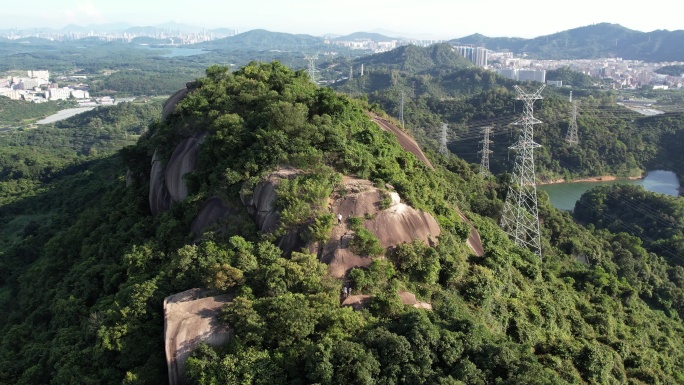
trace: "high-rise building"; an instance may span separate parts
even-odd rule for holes
[[[524,81],[534,81],[544,83],[546,82],[545,76],[546,72],[545,70],[525,69],[507,68],[502,69],[497,69],[497,73],[500,75],[513,80]]]
[[[545,70],[525,69],[518,69],[518,79],[516,80],[523,81],[534,81],[538,82],[545,83],[545,78],[546,72]]]
[[[470,45],[454,46],[454,49],[458,52],[465,58],[469,60],[475,64],[480,67],[486,67],[488,63],[488,50],[483,47],[478,47]]]

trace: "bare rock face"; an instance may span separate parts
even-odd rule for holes
[[[192,171],[196,170],[198,162],[199,152],[199,146],[202,142],[206,133],[200,133],[184,139],[175,149],[165,169],[165,183],[171,197],[174,202],[178,202],[186,198],[188,194],[187,185],[183,179],[183,176]]]
[[[283,179],[291,179],[302,173],[301,171],[293,168],[282,168],[269,175],[257,184],[253,190],[244,188],[240,195],[241,201],[251,215],[254,217],[258,227],[264,233],[269,233],[277,229],[280,225],[280,213],[276,210],[275,205],[277,198],[277,189]],[[279,239],[278,246],[285,251],[291,251],[299,246],[299,232],[292,232]]]
[[[254,216],[258,226],[264,232],[269,232],[274,230],[278,227],[280,214],[275,209],[275,204],[277,197],[276,191],[282,180],[287,179],[293,179],[302,172],[293,168],[282,168],[270,174],[256,185],[253,190],[245,189],[241,190],[240,198],[250,214]]]
[[[174,110],[177,104],[181,101],[192,91],[197,88],[197,85],[193,82],[186,83],[186,87],[178,91],[172,95],[164,102],[162,112],[162,121],[166,120],[166,119]]]
[[[416,308],[423,309],[432,310],[432,304],[428,303],[417,300],[415,294],[406,291],[402,291],[398,293],[401,300],[403,304],[412,306]]]
[[[197,170],[199,151],[199,147],[207,133],[203,132],[194,135],[185,139],[175,148],[167,165],[162,164],[156,151],[153,156],[152,163],[152,168],[150,174],[150,188],[149,197],[150,209],[153,215],[159,214],[169,209],[171,203],[180,201],[186,198],[188,194],[187,185],[183,177],[188,173]]]
[[[221,307],[232,300],[232,295],[222,295],[210,297],[205,297],[206,291],[195,288],[165,298],[164,305],[165,322],[164,326],[165,340],[165,349],[168,368],[169,385],[181,385],[186,383],[184,375],[186,361],[195,348],[202,342],[206,343],[212,346],[219,346],[226,343],[232,336],[232,330],[218,320]]]
[[[356,310],[361,310],[366,307],[368,303],[374,296],[362,294],[357,295],[351,295],[345,298],[341,305],[342,306],[349,306]],[[416,298],[415,294],[405,291],[401,291],[397,293],[401,301],[404,305],[408,305],[420,309],[432,310],[432,306],[430,303],[419,301]]]
[[[150,180],[149,199],[150,209],[153,215],[159,214],[167,210],[170,206],[171,202],[171,198],[166,187],[164,179],[164,166],[158,158],[157,152],[155,150],[151,163],[152,166],[150,174]]]
[[[229,208],[225,206],[222,200],[218,197],[213,197],[206,201],[191,224],[191,231],[195,234],[200,235],[203,229],[215,223],[220,219],[228,216],[231,212]]]
[[[431,214],[416,210],[406,204],[398,203],[391,207],[376,214],[375,218],[365,221],[364,226],[378,237],[381,245],[386,248],[393,247],[402,243],[409,243],[418,238],[427,244],[432,245],[436,240],[441,231],[437,222]]]
[[[347,220],[350,216],[365,218],[363,223],[364,227],[375,235],[379,240],[382,247],[391,248],[403,243],[409,243],[418,239],[430,245],[434,244],[441,233],[438,223],[430,214],[415,209],[401,202],[399,195],[395,192],[382,192],[367,180],[345,177],[343,181],[346,194],[332,198],[331,206],[335,215],[342,214],[343,222],[334,227],[328,240],[322,250],[322,261],[329,264],[329,274],[334,277],[343,278],[352,267],[365,267],[371,263],[372,258],[355,255],[348,247],[350,240],[354,238],[354,233],[349,227]]]

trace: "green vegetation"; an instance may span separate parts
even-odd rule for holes
[[[232,73],[228,67],[212,66],[198,82],[199,88],[181,102],[167,120],[149,123],[149,133],[121,151],[49,180],[44,187],[0,204],[0,305],[0,383],[158,384],[166,381],[167,371],[162,340],[164,325],[162,299],[193,287],[209,287],[235,296],[220,317],[234,330],[234,336],[224,347],[201,346],[186,363],[190,383],[450,384],[527,383],[651,384],[684,382],[684,337],[681,262],[646,251],[635,237],[578,225],[569,214],[554,210],[542,194],[540,202],[544,259],[514,246],[496,224],[507,185],[504,178],[481,179],[463,159],[429,153],[434,172],[397,144],[396,139],[368,119],[369,101],[353,99],[310,83],[307,74],[273,62],[250,64]],[[340,282],[326,275],[327,267],[314,256],[302,251],[284,255],[271,238],[261,236],[238,199],[241,189],[284,165],[299,168],[302,174],[281,185],[279,206],[288,212],[288,225],[308,226],[314,239],[323,239],[332,219],[319,211],[323,198],[344,173],[391,184],[407,203],[438,217],[443,231],[435,248],[418,243],[401,245],[366,268],[349,272],[355,293],[373,295],[364,311],[340,306]],[[411,107],[423,112],[420,119],[463,123],[505,110],[512,97],[494,76],[486,80],[476,69],[450,75],[470,91],[449,101],[418,97]],[[190,196],[156,217],[149,214],[149,180],[151,154],[167,159],[177,144],[187,136],[206,132],[197,169],[189,176]],[[188,230],[203,200],[218,195],[235,211],[219,231],[207,231],[199,237]],[[470,219],[482,238],[486,256],[474,257],[466,245],[456,206]],[[638,121],[655,136],[643,149],[657,155],[658,132],[678,134],[661,118]],[[403,306],[396,292],[408,289],[433,305],[433,311]],[[631,134],[610,108],[604,121]],[[130,132],[141,133],[137,119],[122,118]],[[641,145],[620,136],[630,153]],[[81,124],[96,126],[94,116],[79,117]],[[556,120],[544,103],[542,119]],[[544,99],[551,106],[561,105],[561,97]],[[588,118],[579,127],[599,127]],[[123,177],[129,169],[131,177],[127,187]],[[111,120],[100,111],[103,124]]]
[[[0,96],[0,127],[7,126],[23,126],[24,124],[38,120],[53,114],[63,109],[69,108],[78,106],[74,101],[50,101],[43,103],[35,103],[17,100],[12,100],[6,97]]]
[[[619,185],[597,187],[585,193],[577,203],[573,215],[580,221],[592,224],[601,229],[608,229],[614,233],[627,232],[637,234],[644,240],[643,245],[646,250],[653,252],[672,260],[673,264],[680,264],[680,256],[684,255],[684,202],[679,198],[646,191],[641,186]]]
[[[383,255],[385,250],[381,245],[377,237],[363,226],[364,218],[358,217],[349,217],[348,219],[351,230],[354,231],[354,235],[349,244],[350,247],[355,254],[362,256],[379,256]]]
[[[56,179],[82,171],[91,166],[94,159],[108,155],[125,146],[132,144],[153,120],[158,118],[161,112],[161,103],[157,101],[144,104],[124,103],[109,107],[100,107],[54,124],[42,125],[37,128],[23,131],[15,131],[0,135],[0,203],[4,204],[15,199],[34,194],[37,188]],[[28,105],[34,104],[23,102]]]
[[[563,82],[563,86],[570,86],[574,88],[585,89],[594,87],[601,81],[597,79],[585,74],[571,70],[569,67],[562,67],[562,68],[547,71],[546,76],[546,80],[561,81]]]
[[[682,76],[683,73],[684,75],[684,65],[668,65],[655,70],[656,73],[665,75],[676,76],[674,77]]]
[[[336,184],[341,181],[341,176],[332,169],[321,167],[312,174],[298,176],[293,179],[284,179],[277,189],[278,199],[275,205],[279,208],[281,215],[280,229],[274,233],[281,236],[298,228],[307,228],[307,240],[325,241],[330,233],[334,224],[333,215],[327,211],[327,200]]]

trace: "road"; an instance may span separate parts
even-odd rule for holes
[[[96,107],[80,107],[78,108],[73,108],[62,110],[56,113],[38,121],[35,123],[40,125],[54,123],[71,117],[84,112],[89,111],[94,109]]]

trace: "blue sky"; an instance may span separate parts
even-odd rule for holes
[[[320,35],[332,33],[343,34],[359,31],[392,33],[407,36],[431,38],[456,38],[478,33],[493,37],[505,36],[530,38],[601,22],[617,23],[631,29],[647,32],[659,29],[677,30],[684,29],[684,3],[670,0],[653,0],[636,6],[629,2],[582,0],[559,2],[535,0],[506,1],[500,0],[479,1],[449,0],[395,1],[381,0],[278,0],[237,1],[233,0],[51,0],[5,1],[0,8],[0,29],[46,27],[60,28],[71,23],[82,25],[118,22],[125,22],[135,25],[154,25],[172,21],[211,28],[224,27],[245,31],[259,28],[280,32]]]

